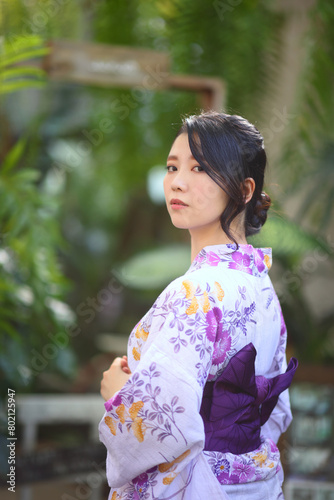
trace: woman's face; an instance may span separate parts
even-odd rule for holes
[[[164,181],[164,189],[167,207],[169,213],[173,224],[178,228],[187,229],[191,232],[207,234],[221,232],[220,217],[226,207],[228,200],[228,196],[209,176],[199,165],[192,155],[189,145],[187,133],[182,133],[175,140],[170,151],[167,161],[167,171]]]

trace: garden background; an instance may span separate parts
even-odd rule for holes
[[[262,131],[269,159],[266,189],[275,203],[262,233],[249,241],[255,245],[272,246],[274,261],[271,276],[280,299],[289,334],[288,355],[295,355],[308,372],[315,367],[331,369],[334,358],[334,275],[333,264],[334,236],[334,92],[334,3],[329,0],[227,0],[223,1],[191,0],[1,0],[0,118],[1,122],[0,217],[0,382],[3,395],[10,386],[18,393],[97,393],[102,372],[116,355],[125,353],[127,336],[164,286],[189,266],[188,236],[173,228],[156,184],[164,173],[165,159],[181,120],[179,116],[200,111],[200,102],[195,92],[116,87],[107,88],[50,80],[43,64],[51,50],[50,40],[65,40],[154,50],[168,54],[171,73],[221,78],[225,86],[224,111],[245,116]]]

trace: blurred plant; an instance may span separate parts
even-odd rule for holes
[[[331,364],[334,359],[333,331],[334,313],[330,312],[328,316],[320,319],[316,317],[306,301],[304,293],[304,286],[311,275],[318,272],[324,263],[330,263],[334,256],[334,245],[304,229],[294,222],[277,214],[271,215],[259,234],[251,237],[249,242],[258,247],[272,246],[276,271],[274,275],[275,288],[280,300],[291,341],[300,361],[317,364]]]
[[[50,340],[48,333],[62,330],[65,324],[73,321],[75,315],[62,301],[69,288],[69,281],[63,276],[58,257],[58,249],[64,247],[64,242],[60,234],[58,221],[56,217],[58,209],[58,199],[47,191],[43,183],[38,184],[41,175],[39,171],[26,165],[27,138],[20,138],[5,156],[0,169],[0,338],[1,345],[0,368],[2,375],[1,384],[6,387],[10,383],[16,387],[31,386],[38,371],[32,365],[32,361]],[[49,50],[38,36],[17,38],[14,43],[2,43],[2,61],[0,66],[1,92],[5,94],[15,92],[23,88],[45,85],[45,73],[27,63],[30,59],[46,54]],[[72,352],[67,349],[59,349],[50,361],[50,366],[69,376],[74,370],[74,360]],[[10,67],[14,64],[23,63],[23,66]]]
[[[31,35],[24,37],[17,37],[8,42],[5,38],[0,39],[0,94],[5,94],[29,87],[37,87],[44,86],[46,81],[46,76],[43,70],[31,64],[31,60],[47,54],[49,50],[45,45],[42,39],[38,36]]]
[[[125,3],[114,1],[101,2],[97,7],[95,21],[95,39],[104,43],[115,43],[148,47],[168,52],[171,58],[173,73],[180,73],[216,76],[225,79],[227,91],[227,112],[245,115],[251,120],[261,121],[264,109],[265,98],[273,94],[281,55],[282,40],[281,29],[284,24],[284,15],[272,8],[275,2],[271,1],[249,0],[226,2],[199,0],[158,0],[154,3],[143,0],[132,0]]]
[[[168,51],[171,57],[173,72],[218,76],[225,80],[228,91],[226,108],[228,112],[245,115],[252,121],[260,122],[265,117],[270,99],[276,90],[276,82],[282,55],[282,35],[287,13],[283,14],[274,8],[274,3],[251,0],[240,2],[215,2],[209,4],[204,0],[172,0],[149,3],[137,0],[125,4],[110,2],[101,3],[97,9],[96,24],[96,39],[105,43],[134,44],[153,47],[159,50]],[[287,218],[272,217],[258,237],[253,239],[255,245],[272,246],[276,264],[281,272],[276,284],[279,289],[291,340],[300,358],[311,362],[330,361],[334,357],[333,349],[325,348],[331,341],[332,332],[328,327],[330,317],[320,322],[313,316],[303,294],[304,283],[311,273],[300,273],[305,258],[324,253],[329,263],[334,252],[327,243]],[[333,79],[326,80],[329,70],[333,65],[334,57],[329,57],[334,46],[332,13],[334,8],[328,0],[320,0],[312,13],[307,66],[302,76],[300,105],[304,110],[299,120],[300,130],[294,129],[296,121],[290,121],[291,139],[287,153],[288,159],[280,162],[288,170],[286,178],[295,174],[295,182],[290,184],[296,189],[307,174],[311,180],[310,187],[324,194],[319,197],[318,213],[326,207],[324,199],[332,200],[331,183],[323,182],[332,178],[332,165],[328,161],[331,149],[327,149],[323,157],[327,168],[320,169],[307,157],[309,136],[314,136],[312,117],[309,113],[310,102],[326,101],[331,109]],[[154,95],[150,109],[153,118],[148,126],[160,131],[160,137],[168,136],[161,129],[162,107]],[[332,114],[322,105],[321,119],[329,134],[331,127]],[[134,152],[125,150],[121,154],[123,164],[128,165],[126,159]],[[309,205],[309,197],[305,197],[304,214]],[[127,18],[126,28],[118,21]],[[329,219],[331,211],[329,206],[325,211]],[[193,104],[192,112],[199,111]],[[136,161],[137,177],[140,171]],[[135,145],[139,152],[140,141]],[[137,113],[131,111],[133,119]],[[317,181],[313,185],[314,174]],[[322,262],[316,261],[319,268]],[[298,155],[298,162],[293,160]]]
[[[76,284],[69,298],[74,308],[83,304],[87,307],[87,298],[96,297],[115,262],[121,263],[140,252],[181,239],[180,234],[172,228],[163,208],[149,203],[145,188],[145,177],[152,165],[162,165],[180,122],[180,114],[200,111],[194,95],[183,92],[156,92],[144,90],[103,89],[51,82],[43,95],[44,122],[38,133],[29,138],[29,146],[19,141],[6,160],[10,166],[0,175],[3,204],[1,212],[0,294],[2,306],[1,318],[7,329],[1,362],[12,381],[19,373],[15,368],[10,374],[10,365],[19,364],[27,382],[33,347],[39,353],[51,335],[63,328],[61,321],[44,302],[45,298],[60,312],[67,308],[53,300],[63,301],[68,284],[63,275],[55,248],[63,249],[61,260]],[[23,27],[45,37],[88,39],[93,42],[145,47],[170,52],[173,72],[217,76],[226,80],[228,90],[226,111],[242,114],[257,123],[261,120],[275,85],[281,54],[281,31],[285,17],[270,7],[276,2],[253,0],[230,2],[174,0],[150,2],[145,0],[85,2],[85,9],[77,2],[47,4],[14,0],[5,6],[11,11],[20,8],[21,15],[9,16],[7,49],[23,55],[22,49],[29,36],[12,36]],[[326,80],[333,61],[330,22],[333,8],[328,0],[319,0],[309,41],[309,56],[300,98],[299,131],[291,130],[291,143],[287,148],[287,161],[280,162],[290,171],[303,173],[292,178],[291,186],[298,186],[310,171],[311,182],[315,173],[313,155],[308,156],[316,141],[319,158],[324,158],[328,171],[318,177],[326,180],[331,174],[328,160],[332,157],[332,148],[322,149],[322,130],[326,129],[327,144],[333,143],[330,133],[332,110],[331,98],[332,79]],[[96,314],[90,323],[81,318],[82,334],[73,342],[81,361],[94,353],[96,334],[102,331],[127,333],[148,305],[142,291],[127,297],[125,315],[122,304],[115,300]],[[302,295],[303,275],[297,292],[287,283],[289,302],[284,306],[290,335],[308,359],[329,359],[323,353],[330,329],[324,319],[323,327],[314,320]],[[315,238],[293,224],[280,220],[272,225],[273,233],[263,237],[279,257],[282,271],[296,273],[307,251],[312,252],[322,247]],[[33,66],[31,71],[1,76],[5,91],[9,93],[11,85],[41,86],[44,76]],[[24,178],[26,154],[35,147],[35,168]],[[317,122],[324,122],[314,136],[313,121],[321,99],[321,109]],[[59,350],[59,356],[52,363],[65,363],[67,350]],[[65,247],[57,227],[60,226],[69,244]],[[102,130],[101,124],[107,119],[111,129]],[[27,69],[26,61],[22,59],[18,63]],[[63,189],[57,192],[54,187],[60,183]],[[315,347],[317,330],[321,339]],[[2,70],[15,69],[9,63]],[[35,51],[44,45],[31,45]],[[288,254],[278,251],[283,245]]]
[[[315,233],[325,236],[328,229],[333,222],[334,182],[333,162],[334,158],[334,131],[333,127],[334,99],[333,89],[334,83],[334,4],[328,0],[318,0],[316,4],[310,13],[310,28],[305,38],[306,56],[302,73],[300,77],[297,102],[294,111],[298,118],[294,126],[290,127],[288,139],[284,146],[282,158],[280,163],[285,170],[285,190],[288,198],[294,197],[300,200],[299,207],[295,220],[301,223],[307,223]]]
[[[333,127],[334,101],[333,87],[334,83],[334,4],[328,0],[318,0],[310,11],[310,27],[305,37],[304,44],[306,55],[304,59],[303,69],[300,75],[296,101],[293,112],[298,117],[288,129],[287,139],[282,149],[283,153],[279,162],[284,172],[282,179],[282,187],[286,195],[286,200],[298,201],[298,207],[290,217],[296,225],[304,227],[315,236],[317,240],[329,240],[329,231],[333,227],[334,217],[333,205],[334,197],[334,131]],[[305,299],[303,288],[310,273],[299,273],[303,265],[303,254],[297,259],[284,258],[281,262],[287,276],[286,285],[288,299],[284,306],[284,312],[296,346],[304,359],[314,363],[332,363],[334,358],[334,309],[321,319],[314,317]],[[333,267],[333,242],[329,242],[331,249],[327,263]],[[317,264],[312,272],[317,273],[320,262]],[[282,205],[286,204],[283,198]]]

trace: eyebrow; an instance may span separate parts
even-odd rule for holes
[[[177,160],[178,158],[178,156],[176,155],[169,155],[167,159],[167,161],[170,160]],[[195,160],[194,156],[192,154],[191,156],[190,154],[189,159],[193,159]]]

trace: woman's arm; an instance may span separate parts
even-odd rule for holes
[[[180,290],[167,289],[165,295],[153,309],[147,342],[136,369],[130,376],[125,384],[105,405],[107,410],[100,424],[100,439],[106,446],[108,451],[107,464],[107,474],[110,486],[117,488],[132,480],[139,475],[152,468],[167,481],[171,481],[188,463],[202,451],[205,439],[203,422],[199,413],[204,385],[212,362],[213,342],[206,337],[206,317],[202,307],[200,298],[203,294],[197,284],[193,285],[198,299],[198,306],[194,307],[193,299],[188,299],[179,281]],[[122,371],[120,366],[111,367],[112,372]]]

